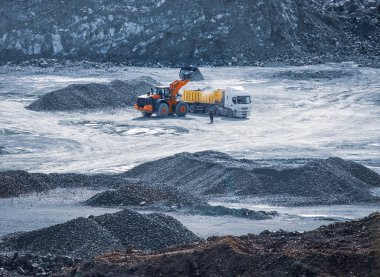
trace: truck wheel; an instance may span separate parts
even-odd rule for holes
[[[220,112],[219,114],[219,110],[220,109],[216,108],[214,110],[214,116],[219,116]]]
[[[142,112],[143,117],[151,117],[152,115],[152,113],[144,112]]]
[[[228,110],[227,113],[227,117],[232,118],[233,116],[233,111],[232,110]]]
[[[188,107],[186,103],[182,102],[180,102],[176,105],[175,109],[176,115],[180,117],[182,117],[186,115],[188,111]]]
[[[189,110],[190,113],[194,113],[195,111],[195,106],[194,105],[190,105]]]
[[[158,118],[159,117],[167,117],[169,114],[169,108],[168,104],[164,103],[160,103],[158,107],[157,114],[156,112]]]

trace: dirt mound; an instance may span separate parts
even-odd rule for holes
[[[38,230],[7,236],[0,245],[1,249],[8,252],[15,251],[37,253],[41,254],[68,255],[75,257],[88,258],[98,254],[108,252],[130,248],[141,250],[155,250],[177,245],[189,243],[199,239],[193,233],[188,230],[178,221],[168,216],[156,214],[148,214],[144,215],[130,210],[124,210],[114,214],[107,214],[95,217],[84,218],[82,217],[67,222]]]
[[[101,256],[79,268],[76,273],[82,276],[158,276],[193,276],[197,275],[206,276],[376,276],[379,272],[380,238],[380,214],[376,213],[360,220],[323,226],[313,231],[303,233],[279,231],[273,233],[265,231],[259,235],[250,235],[239,237],[230,236],[211,238],[206,241],[183,247],[172,248],[164,251],[144,254],[134,253],[130,254],[114,253]]]
[[[46,94],[26,107],[28,109],[36,111],[52,111],[75,110],[87,109],[106,108],[112,108],[130,106],[134,104],[137,96],[149,92],[152,86],[159,85],[159,83],[150,77],[142,77],[128,81],[115,80],[109,83],[73,84],[61,89],[56,90]]]
[[[369,188],[380,186],[380,176],[369,169],[356,163],[343,160],[339,158],[331,158],[323,160],[312,160],[304,165],[296,168],[287,168],[265,167],[249,160],[238,160],[222,153],[206,151],[192,154],[188,153],[182,153],[169,157],[140,165],[122,175],[126,177],[148,180],[154,175],[154,182],[168,182],[181,191],[195,195],[209,195],[224,196],[228,195],[249,196],[283,196],[305,197],[307,202],[317,204],[347,203],[374,200]],[[162,164],[167,165],[162,169]]]

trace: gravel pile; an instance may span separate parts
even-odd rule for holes
[[[86,259],[102,253],[110,252],[116,250],[134,249],[141,250],[154,250],[161,249],[175,245],[189,243],[198,239],[192,232],[188,230],[178,221],[168,216],[153,214],[148,214],[144,215],[130,210],[124,210],[114,214],[107,214],[95,217],[91,215],[88,219],[82,217],[60,224],[34,231],[5,236],[0,244],[1,249],[8,252],[17,251],[24,253],[35,253],[45,255],[49,254],[58,255],[68,255]]]
[[[124,245],[106,229],[98,224],[92,219],[80,217],[62,224],[59,224],[38,230],[23,233],[12,236],[8,236],[4,241],[3,248],[13,251],[18,251],[26,253],[52,254],[55,255],[70,255],[77,257],[87,258],[102,253],[109,252],[116,249],[122,250]]]
[[[192,232],[187,229],[178,221],[172,217],[160,214],[151,214],[143,215],[127,209],[114,214],[107,214],[96,217],[94,219],[99,225],[109,230],[111,234],[119,239],[126,247],[141,250],[156,250],[166,248],[171,246],[189,243],[198,239]]]
[[[18,171],[6,171],[0,172],[0,198],[16,197],[23,194],[35,192],[41,192],[60,187],[66,188],[79,187],[102,188],[117,188],[126,181],[114,176],[100,174],[96,175],[70,174],[53,174],[31,173],[24,171],[16,170]]]
[[[145,206],[155,204],[171,207],[172,206],[192,206],[204,203],[201,199],[186,193],[179,193],[174,187],[163,184],[159,184],[155,183],[150,185],[139,182],[135,182],[128,180],[128,184],[122,186],[116,190],[109,190],[96,194],[85,202],[86,205],[95,206],[104,206],[108,207],[117,206]]]
[[[370,188],[380,186],[380,176],[371,170],[356,163],[337,158],[331,158],[323,160],[312,160],[302,166],[284,169],[273,167],[265,167],[249,160],[237,160],[225,154],[209,151],[191,154],[187,153],[182,153],[152,162],[146,163],[136,167],[127,172],[122,176],[147,180],[154,176],[156,182],[169,182],[182,192],[191,193],[195,195],[209,195],[224,196],[228,195],[247,196],[281,196],[304,197],[308,198],[309,204],[319,204],[348,203],[378,200],[370,193]],[[162,169],[161,164],[168,165]]]
[[[28,109],[36,111],[53,111],[76,110],[86,109],[111,108],[130,106],[134,104],[137,96],[149,92],[152,86],[159,85],[159,83],[150,77],[141,77],[136,79],[125,81],[115,80],[109,83],[73,84],[61,89],[56,90],[46,94],[26,107]]]
[[[75,259],[69,256],[55,256],[50,254],[45,256],[37,255],[29,253],[24,255],[20,255],[17,251],[13,256],[0,256],[0,276],[43,276],[50,276],[77,265],[81,263],[82,260],[77,258]]]
[[[83,203],[87,205],[102,207],[128,207],[136,209],[136,208],[148,210],[166,210],[182,212],[188,214],[195,214],[211,216],[227,216],[240,217],[258,220],[271,218],[278,213],[274,212],[255,211],[246,209],[233,209],[221,206],[210,206],[204,199],[185,193],[180,193],[172,186],[156,184],[141,184],[131,183],[133,184],[124,185],[116,190],[108,190],[97,194]]]
[[[300,80],[321,79],[331,79],[345,77],[349,77],[354,75],[354,73],[351,69],[350,71],[344,70],[322,70],[316,71],[308,70],[305,70],[301,71],[286,71],[278,72],[280,73],[274,75],[274,77],[279,78],[291,79],[296,80]]]

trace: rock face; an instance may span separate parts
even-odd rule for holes
[[[169,216],[158,214],[148,214],[144,215],[130,210],[124,210],[114,214],[107,214],[99,216],[86,218],[81,217],[67,222],[38,230],[13,235],[9,235],[0,242],[0,248],[4,251],[17,251],[43,254],[64,255],[70,255],[74,257],[89,258],[101,253],[110,252],[117,250],[124,250],[129,248],[139,250],[157,250],[176,245],[191,243],[199,238],[183,226],[180,222]]]
[[[281,231],[273,232],[265,231],[259,235],[249,235],[235,238],[231,236],[212,238],[198,244],[175,248],[160,252],[145,254],[134,254],[112,253],[98,257],[81,267],[77,273],[83,276],[191,276],[197,275],[202,276],[379,276],[380,270],[379,256],[380,252],[379,243],[380,215],[376,213],[357,221],[338,223],[327,226],[323,226],[313,231],[302,233],[293,233]]]
[[[76,1],[58,0],[46,1],[38,0],[26,2],[20,1],[3,0],[0,9],[0,53],[3,61],[12,61],[38,57],[72,59],[84,59],[123,62],[136,65],[160,64],[169,65],[197,64],[224,65],[230,64],[237,65],[254,64],[259,61],[276,60],[288,57],[295,57],[306,60],[323,55],[329,60],[338,60],[359,55],[376,57],[380,50],[379,13],[376,9],[376,1],[372,0],[284,0],[261,0],[257,1],[243,0],[184,1],[164,0],[157,1],[139,0],[114,1],[110,0],[94,0]]]
[[[132,169],[124,174],[125,177],[149,180],[153,178],[155,182],[167,182],[174,185],[180,191],[200,195],[219,195],[224,196],[228,195],[245,196],[289,196],[310,198],[314,204],[321,203],[346,203],[366,201],[375,199],[370,192],[370,188],[380,186],[380,176],[376,173],[365,167],[353,162],[345,161],[339,158],[331,158],[324,160],[312,160],[304,165],[296,168],[279,169],[274,167],[264,167],[249,160],[239,160],[218,152],[206,151],[192,154],[188,153],[182,153],[166,158],[143,164]],[[162,164],[167,165],[162,169]]]
[[[61,89],[56,90],[46,94],[29,105],[27,109],[38,111],[55,111],[70,110],[123,107],[134,105],[137,96],[149,92],[152,86],[159,85],[159,83],[150,77],[141,77],[129,81],[125,81],[116,80],[109,83],[74,84]]]

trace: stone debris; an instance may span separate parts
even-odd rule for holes
[[[116,190],[108,190],[97,194],[85,201],[85,205],[105,207],[127,207],[135,209],[166,211],[173,211],[182,212],[188,214],[195,214],[207,216],[227,216],[240,217],[258,220],[265,219],[269,219],[279,214],[273,212],[255,211],[243,208],[239,209],[234,209],[221,206],[215,206],[209,205],[205,199],[186,193],[181,193],[177,191],[175,187],[161,184],[153,184],[147,185],[141,182],[133,182],[123,186]]]
[[[298,167],[283,168],[258,164],[251,160],[241,159],[235,159],[225,154],[212,151],[206,151],[195,153],[182,153],[137,166],[122,175],[123,177],[140,179],[149,182],[154,175],[154,183],[167,182],[175,187],[178,191],[199,196],[240,196],[275,197],[282,198],[286,202],[286,197],[299,198],[298,203],[281,203],[284,204],[307,204],[345,204],[380,200],[373,196],[370,189],[380,186],[380,175],[369,169],[357,163],[348,161],[338,158],[319,159],[311,160]],[[166,168],[160,167],[164,163]]]
[[[169,216],[156,214],[142,214],[126,209],[113,214],[106,214],[99,216],[91,216],[87,218],[82,217],[60,224],[41,229],[28,232],[12,234],[3,237],[3,241],[0,241],[0,249],[4,252],[9,252],[16,251],[22,253],[34,253],[44,255],[50,254],[60,256],[65,255],[69,255],[73,257],[87,259],[99,254],[117,250],[121,251],[130,248],[136,250],[157,250],[176,245],[186,244],[198,240],[197,236],[183,226],[180,222]]]

